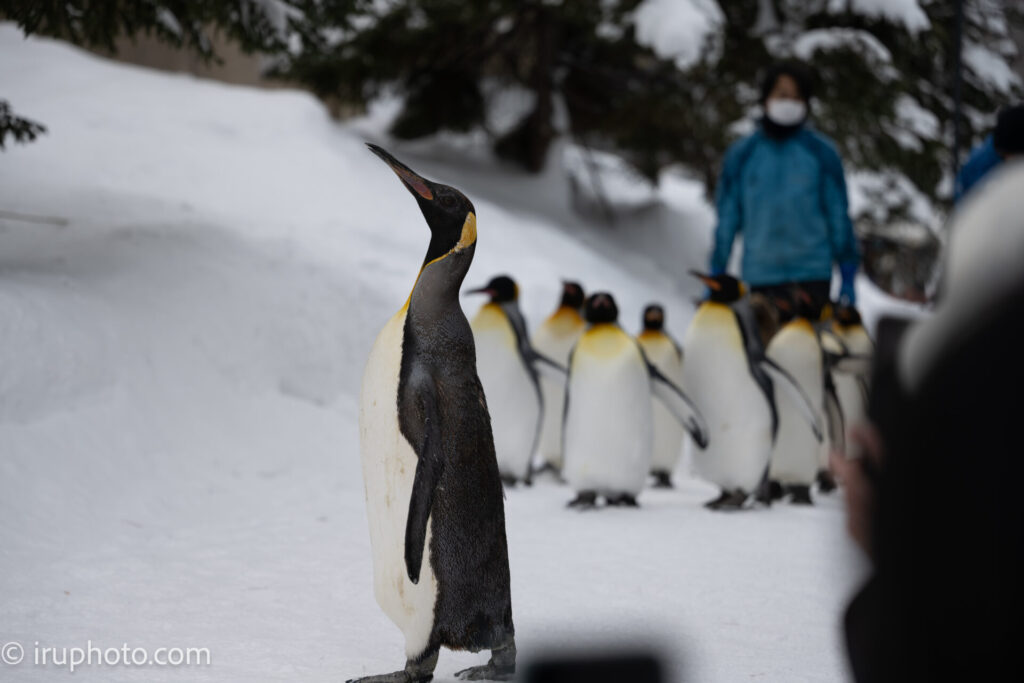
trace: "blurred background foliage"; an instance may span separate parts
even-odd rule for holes
[[[805,61],[817,75],[813,124],[837,142],[856,191],[863,195],[857,218],[861,224],[880,225],[897,220],[933,225],[943,213],[951,193],[955,2],[894,0],[888,4],[860,0],[480,0],[247,0],[104,2],[81,0],[8,0],[1,13],[28,32],[55,35],[80,44],[114,50],[117,36],[148,34],[215,61],[211,31],[225,33],[246,50],[267,55],[267,74],[308,88],[331,105],[332,111],[357,112],[382,95],[401,97],[402,106],[390,129],[397,138],[414,139],[445,132],[483,132],[496,155],[534,173],[546,167],[553,142],[562,135],[583,147],[618,154],[654,184],[664,168],[679,163],[713,190],[724,149],[756,121],[759,75],[774,58]],[[963,138],[969,145],[985,136],[998,108],[1021,97],[1021,80],[1008,65],[1017,55],[1011,33],[1024,24],[1024,4],[1000,0],[964,0]],[[23,125],[5,103],[0,126]]]

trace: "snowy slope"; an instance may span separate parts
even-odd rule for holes
[[[181,671],[173,668],[85,667],[74,674],[85,681],[333,681],[401,666],[401,636],[374,604],[356,429],[355,402],[363,361],[379,327],[404,300],[425,250],[428,231],[404,188],[362,145],[364,132],[334,124],[308,94],[230,87],[113,64],[52,41],[23,39],[10,25],[0,25],[0,88],[22,114],[44,121],[51,131],[37,142],[0,154],[0,211],[66,218],[65,227],[0,218],[0,598],[0,641],[45,646],[207,647],[213,664]],[[645,640],[658,645],[676,672],[703,681],[831,681],[846,675],[839,634],[840,611],[860,571],[860,560],[844,538],[839,501],[833,498],[812,509],[780,508],[735,516],[713,515],[698,506],[712,490],[686,478],[678,492],[644,492],[641,509],[582,515],[563,510],[570,492],[551,483],[509,493],[507,501],[513,597],[522,663],[552,648]],[[480,245],[469,283],[507,269],[524,280],[525,307],[534,322],[552,305],[563,275],[616,292],[632,329],[646,300],[662,297],[670,306],[669,326],[681,337],[695,290],[676,281],[655,258],[615,252],[611,241],[587,244],[572,225],[555,225],[548,212],[519,209],[536,187],[485,162],[468,169],[441,155],[421,167],[410,145],[410,166],[469,191],[479,212]],[[2,680],[53,680],[64,673],[28,662],[0,669]],[[485,656],[445,652],[436,681]],[[677,257],[695,265],[702,253]]]

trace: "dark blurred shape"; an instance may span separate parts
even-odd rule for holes
[[[869,491],[851,511],[850,520],[866,519],[865,547],[875,568],[869,581],[850,604],[845,621],[848,651],[857,682],[1019,680],[1019,647],[1024,637],[1024,514],[1018,494],[1024,473],[1021,389],[1024,385],[1024,355],[1020,354],[1024,328],[1024,273],[1019,266],[1024,247],[1024,219],[1018,199],[1024,187],[1024,165],[1001,170],[957,215],[944,265],[947,276],[943,296],[933,315],[902,330],[899,322],[886,320],[879,326],[874,377],[868,411],[875,437],[862,441],[864,455],[850,482],[867,483]]]
[[[535,662],[527,667],[523,680],[527,683],[660,683],[666,681],[660,661],[652,654],[637,653],[602,657],[570,657],[562,659],[549,659]]]
[[[1006,680],[1006,674],[1019,668],[1018,650],[1024,639],[1024,515],[1019,500],[1019,487],[1023,477],[1021,402],[1013,398],[1024,384],[1024,363],[1019,349],[1024,329],[1024,286],[1018,286],[962,344],[948,351],[912,398],[895,386],[893,372],[878,372],[870,411],[886,444],[884,466],[878,479],[872,539],[875,575],[851,604],[846,619],[847,641],[856,681]],[[879,328],[879,355],[890,334]]]
[[[996,151],[1003,157],[1024,155],[1024,104],[1004,107],[998,114],[997,121],[993,134],[993,145]]]

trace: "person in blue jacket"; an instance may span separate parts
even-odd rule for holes
[[[1024,154],[1024,104],[1004,108],[999,113],[994,131],[977,147],[972,152],[958,174],[955,185],[954,200],[958,203],[975,186],[1006,159]]]
[[[829,300],[833,264],[838,264],[841,275],[840,302],[855,305],[854,278],[860,262],[859,247],[849,215],[846,185],[841,161],[833,141],[807,125],[812,80],[808,71],[796,63],[779,63],[769,68],[761,86],[761,103],[765,113],[754,133],[734,143],[727,151],[717,189],[717,224],[710,261],[711,274],[720,274],[726,271],[735,236],[743,234],[742,278],[754,292],[762,292],[769,300],[788,299],[793,284],[799,284],[820,306]]]

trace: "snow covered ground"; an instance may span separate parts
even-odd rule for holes
[[[27,651],[23,664],[0,667],[2,680],[57,680],[61,668],[31,663],[38,647],[208,647],[212,663],[197,667],[84,666],[74,675],[87,681],[333,681],[401,666],[402,638],[374,603],[358,449],[355,403],[364,359],[378,329],[406,298],[429,236],[415,205],[388,169],[362,147],[375,122],[338,126],[308,94],[232,87],[110,63],[57,42],[32,39],[0,24],[0,86],[20,114],[43,121],[50,131],[37,142],[0,153],[0,470],[0,643],[19,642]],[[682,475],[676,492],[644,492],[641,510],[567,511],[568,490],[547,481],[506,496],[514,605],[521,663],[548,651],[641,643],[661,651],[677,681],[837,681],[847,673],[838,629],[841,612],[864,567],[844,535],[840,501],[834,496],[809,509],[785,507],[734,515],[713,514],[699,507],[713,490]],[[661,299],[669,306],[668,327],[681,338],[699,289],[679,273],[704,261],[711,217],[691,182],[670,177],[664,208],[624,226],[585,232],[550,178],[530,179],[436,142],[392,148],[423,175],[464,188],[477,205],[480,239],[469,285],[508,270],[522,280],[525,311],[535,325],[555,302],[562,276],[615,292],[630,330],[647,300]],[[436,681],[486,656],[443,652]],[[63,226],[13,220],[9,212],[64,218]]]

